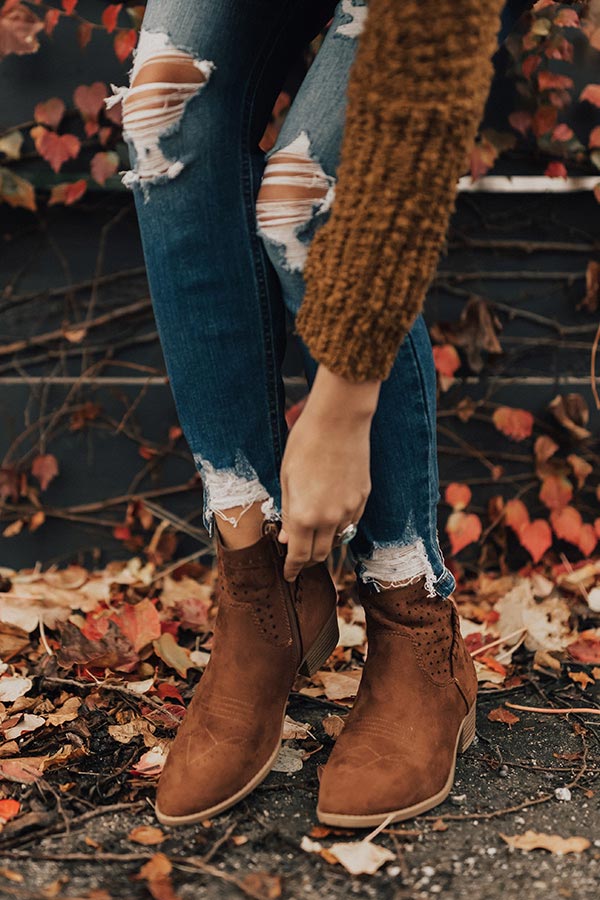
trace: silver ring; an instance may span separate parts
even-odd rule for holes
[[[356,523],[350,523],[340,532],[336,534],[336,538],[338,538],[342,544],[348,543],[356,536],[358,529]]]

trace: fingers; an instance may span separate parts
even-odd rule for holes
[[[294,581],[304,566],[309,563],[312,557],[314,529],[308,527],[302,526],[292,521],[287,523],[286,531],[287,537],[287,552],[284,567],[284,578],[289,581]]]

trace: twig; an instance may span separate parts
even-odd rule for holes
[[[600,709],[591,707],[578,707],[556,708],[534,707],[515,704],[505,700],[505,706],[522,711],[532,712],[542,714],[564,715],[573,714],[585,714],[600,715]]]
[[[509,639],[518,635],[521,635],[529,629],[525,628],[520,628],[487,644],[476,650],[471,652],[471,657],[474,657],[485,652],[494,647],[507,642]]]

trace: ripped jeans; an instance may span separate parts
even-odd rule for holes
[[[204,525],[212,535],[214,515],[237,506],[246,508],[260,500],[266,518],[281,518],[280,468],[287,435],[281,366],[286,342],[286,307],[293,320],[304,295],[303,267],[311,237],[327,217],[333,198],[345,113],[347,79],[368,7],[362,0],[149,0],[128,87],[115,88],[111,102],[123,101],[124,133],[133,167],[122,178],[134,193],[155,315],[179,418],[204,485]],[[357,576],[376,590],[385,584],[402,585],[424,576],[430,596],[448,597],[456,585],[444,562],[437,532],[438,475],[436,437],[436,381],[429,335],[420,315],[401,345],[390,377],[383,383],[371,433],[371,493],[350,549]],[[332,24],[294,100],[274,147],[266,154],[258,147],[290,64],[334,16]],[[311,385],[318,367],[302,343],[307,380]]]

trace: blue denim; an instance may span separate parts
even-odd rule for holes
[[[287,435],[282,364],[286,343],[286,317],[294,318],[302,301],[304,286],[301,263],[314,233],[326,219],[333,195],[344,123],[347,82],[367,8],[362,0],[149,0],[128,88],[113,89],[124,102],[124,133],[133,169],[122,178],[134,193],[155,315],[177,411],[204,485],[204,525],[212,535],[215,513],[261,500],[265,517],[281,517],[280,468]],[[391,375],[383,383],[371,434],[371,493],[350,548],[358,576],[377,590],[384,583],[405,583],[424,574],[430,594],[447,597],[455,588],[454,577],[444,563],[437,532],[438,476],[436,437],[436,380],[429,334],[420,315],[401,345]],[[278,152],[300,147],[326,194],[287,234],[288,242],[257,222],[257,197],[267,162],[275,163]],[[267,155],[258,146],[291,61],[322,30],[333,14],[333,22],[296,96],[274,147]],[[180,63],[178,84],[167,72],[136,93],[136,78],[147,63]],[[307,380],[311,385],[318,365],[302,343]],[[202,76],[188,77],[184,62]]]

